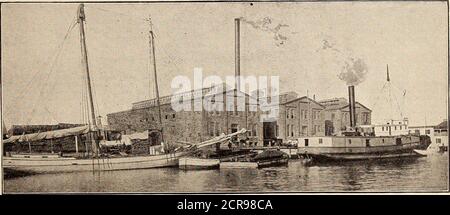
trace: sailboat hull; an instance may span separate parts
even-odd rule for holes
[[[153,168],[172,167],[178,166],[178,161],[180,157],[190,154],[190,152],[178,152],[176,153],[159,155],[145,156],[122,157],[110,158],[87,159],[65,158],[43,158],[3,157],[3,167],[10,170],[34,173],[50,173],[71,172],[94,171],[109,171],[122,170],[145,169]]]

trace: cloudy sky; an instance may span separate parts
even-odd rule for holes
[[[89,60],[95,91],[96,107],[100,115],[129,109],[134,102],[154,97],[153,78],[149,69],[148,23],[145,19],[151,16],[156,37],[156,55],[161,95],[167,95],[175,90],[170,88],[171,80],[178,75],[192,76],[195,67],[202,68],[205,76],[215,74],[223,77],[234,74],[234,18],[241,17],[245,19],[241,27],[241,75],[279,75],[281,92],[296,91],[301,97],[308,92],[319,100],[336,97],[347,97],[347,85],[338,77],[346,63],[360,61],[364,67],[364,80],[356,86],[356,99],[373,110],[373,122],[380,122],[388,118],[408,117],[413,125],[436,124],[446,117],[448,53],[446,2],[404,2],[348,3],[336,2],[331,3],[228,3],[102,4],[86,4],[86,31]],[[68,31],[76,16],[77,4],[2,4],[1,23],[3,116],[6,124],[77,122],[81,120],[82,84],[83,73],[80,58],[79,29],[77,25]],[[381,90],[386,81],[386,64],[389,64],[393,100],[389,102],[387,89]]]

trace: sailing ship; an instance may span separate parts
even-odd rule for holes
[[[411,134],[409,132],[401,133],[394,133],[393,130],[397,130],[397,126],[406,130],[407,122],[401,122],[392,120],[381,128],[385,132],[377,132],[377,128],[373,126],[356,126],[356,107],[354,86],[348,86],[349,99],[350,125],[347,130],[336,136],[306,136],[298,139],[298,152],[301,157],[305,159],[306,163],[310,163],[313,161],[328,161],[333,160],[337,161],[354,160],[365,160],[389,158],[416,157],[423,156],[413,150],[423,147],[419,135]],[[387,70],[387,81],[390,82],[389,74],[389,70]]]
[[[74,137],[77,150],[78,146],[77,136],[86,135],[86,143],[90,143],[92,152],[91,156],[83,157],[78,157],[64,156],[61,154],[14,154],[9,151],[3,159],[3,166],[5,170],[20,171],[36,173],[72,172],[85,171],[101,171],[124,170],[169,167],[178,165],[179,158],[191,154],[200,148],[209,146],[226,141],[237,135],[243,134],[248,131],[244,129],[227,135],[223,135],[206,141],[194,144],[189,144],[170,150],[164,150],[160,153],[156,153],[149,155],[128,155],[114,156],[103,152],[100,145],[101,127],[97,125],[93,98],[86,44],[85,31],[84,27],[85,19],[84,5],[80,4],[77,11],[77,24],[79,24],[80,34],[80,42],[82,54],[83,69],[86,74],[87,92],[87,100],[90,118],[87,125],[66,129],[35,133],[11,136],[9,139],[3,140],[3,144],[14,143],[29,143],[35,141],[56,140],[59,138]],[[159,108],[159,122],[162,126],[161,113],[159,105],[159,97],[156,72],[154,41],[153,31],[151,29],[149,36],[155,76],[155,84],[157,100],[157,104]],[[164,147],[162,138],[159,148]],[[161,138],[164,130],[161,127]]]

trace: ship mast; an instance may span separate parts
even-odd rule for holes
[[[163,128],[162,123],[162,119],[160,103],[159,91],[157,74],[156,63],[155,51],[154,34],[153,32],[151,19],[149,16],[149,23],[150,27],[149,36],[149,44],[151,47],[151,49],[149,49],[151,57],[151,60],[153,64],[154,77],[155,85],[156,101],[158,109],[158,110],[159,123],[161,127],[162,141],[163,139],[163,131],[162,133]]]
[[[86,42],[84,24],[85,21],[84,4],[80,4],[78,11],[78,21],[80,28],[80,35],[81,51],[84,69],[86,73],[87,81],[88,97],[89,101],[88,101],[90,109],[90,128],[94,131],[98,130],[97,129],[95,113],[94,105],[93,100],[91,82],[89,68],[87,51],[86,46]],[[90,133],[90,137],[92,142],[92,149],[95,157],[96,155],[97,157],[99,147],[98,147],[96,139],[94,133]]]

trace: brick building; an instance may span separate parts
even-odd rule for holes
[[[344,98],[334,98],[332,99],[322,100],[318,102],[325,107],[324,112],[324,118],[326,127],[325,130],[327,135],[341,131],[346,130],[350,123],[350,119],[349,104],[348,100]],[[367,125],[371,124],[371,110],[365,106],[358,102],[356,102],[356,125]]]

